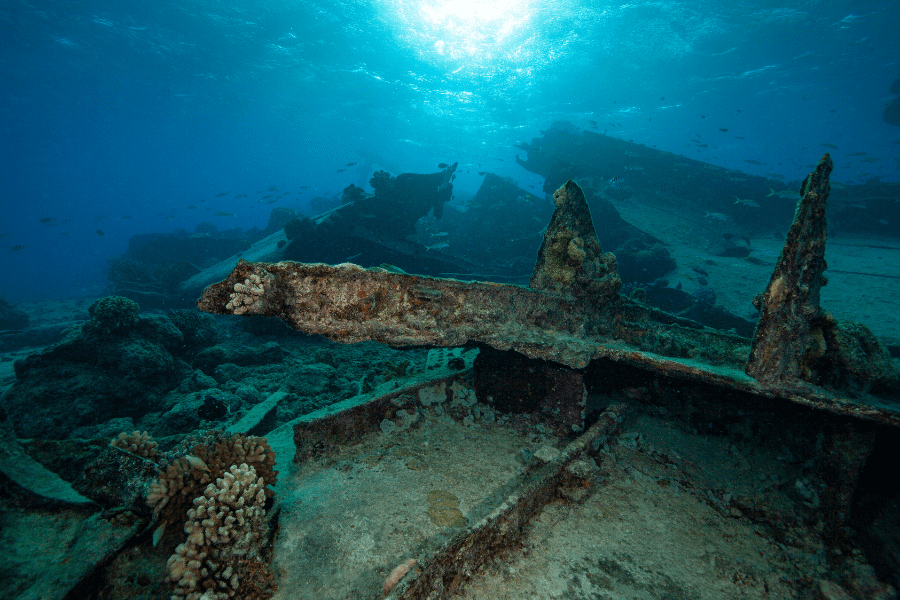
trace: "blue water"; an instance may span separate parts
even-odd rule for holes
[[[439,162],[461,162],[455,189],[476,192],[484,170],[515,178],[521,185],[544,183],[515,164],[516,143],[529,140],[558,119],[625,139],[755,174],[777,173],[790,180],[803,178],[825,150],[833,153],[836,181],[858,184],[871,177],[899,181],[900,130],[880,118],[892,83],[900,73],[900,3],[893,1],[661,1],[629,3],[519,0],[341,1],[192,1],[7,0],[0,5],[0,118],[1,270],[8,276],[2,295],[13,301],[99,294],[106,285],[107,260],[123,253],[132,234],[193,228],[204,220],[223,227],[264,227],[274,205],[304,210],[309,196],[336,193],[351,183],[366,186],[373,171],[435,172]],[[292,193],[271,206],[257,193],[272,186]],[[864,163],[855,151],[880,160]]]

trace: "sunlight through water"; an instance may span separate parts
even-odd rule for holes
[[[415,51],[420,59],[456,74],[464,69],[507,68],[524,65],[533,58],[529,48],[529,41],[534,33],[532,0],[427,0],[420,2],[393,1],[385,4],[384,20],[392,27],[399,42]]]

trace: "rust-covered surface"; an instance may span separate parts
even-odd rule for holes
[[[763,313],[751,355],[749,340],[664,313],[620,294],[615,258],[600,249],[581,190],[570,180],[556,194],[557,209],[547,231],[531,281],[537,290],[514,285],[426,277],[350,264],[258,263],[240,262],[226,280],[205,289],[197,307],[211,313],[277,317],[295,329],[348,344],[372,340],[396,346],[450,347],[475,344],[555,363],[569,369],[582,370],[594,360],[606,358],[648,370],[862,418],[900,426],[900,407],[894,399],[897,377],[884,348],[871,341],[864,326],[837,328],[817,303],[823,279],[824,211],[831,162],[827,155],[805,183],[805,195],[768,290],[759,300]],[[571,414],[578,404],[568,392],[564,413]],[[878,368],[877,386],[869,385],[866,374]],[[578,419],[566,418],[561,421],[578,427]]]
[[[417,385],[407,386],[397,391],[378,396],[367,402],[322,416],[313,421],[300,421],[294,428],[293,442],[296,449],[294,461],[298,463],[335,453],[339,448],[353,444],[368,434],[379,429],[379,425],[386,419],[394,420],[404,403],[397,398],[415,396],[420,388],[451,383],[455,376],[447,376],[441,379],[432,379]]]
[[[826,268],[824,255],[827,236],[826,205],[830,190],[829,177],[834,164],[826,153],[804,183],[802,199],[798,202],[794,221],[788,233],[785,244],[765,292],[754,299],[754,304],[761,314],[755,333],[746,372],[758,380],[765,382],[785,382],[800,379],[810,381],[816,361],[824,355],[826,343],[823,331],[833,320],[819,305],[820,291],[825,282],[823,274]]]
[[[570,292],[577,296],[593,295],[602,298],[615,298],[621,286],[621,281],[618,276],[615,256],[602,250],[593,224],[590,211],[581,188],[570,180],[554,193],[555,210],[544,236],[538,255],[537,262],[530,281],[530,288],[534,290],[550,290],[560,292]]]
[[[564,493],[561,489],[574,484],[580,470],[571,467],[576,460],[589,459],[596,451],[595,443],[598,439],[615,435],[626,409],[621,404],[607,408],[586,432],[560,451],[558,455],[538,470],[530,480],[511,494],[486,517],[467,530],[452,538],[424,562],[416,576],[407,577],[387,598],[399,600],[420,600],[453,597],[486,564],[495,556],[517,546],[526,535],[529,522],[549,503]]]
[[[803,381],[760,383],[742,372],[747,340],[709,329],[702,329],[618,295],[606,304],[595,304],[592,297],[578,298],[561,293],[539,292],[512,285],[430,278],[362,268],[351,264],[256,263],[240,262],[225,281],[207,288],[197,305],[209,313],[275,316],[304,333],[318,334],[346,344],[370,340],[398,346],[454,347],[476,342],[581,370],[596,358],[606,358],[654,371],[808,405],[838,413],[900,425],[900,416],[895,405],[872,397],[852,398]],[[247,298],[247,304],[236,305],[235,298]]]
[[[210,313],[276,317],[298,330],[348,344],[372,340],[396,346],[422,346],[451,347],[477,341],[501,350],[514,350],[532,358],[551,360],[572,368],[582,368],[597,356],[638,349],[681,359],[698,359],[708,363],[742,367],[749,348],[744,338],[709,329],[651,308],[617,294],[610,297],[587,296],[577,297],[569,293],[536,291],[519,286],[486,282],[467,282],[396,273],[380,268],[365,269],[353,264],[256,263],[240,262],[226,280],[207,288],[198,302],[199,309]]]

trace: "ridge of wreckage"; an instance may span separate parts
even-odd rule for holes
[[[621,294],[615,257],[600,248],[583,192],[571,179],[554,194],[556,209],[544,237],[530,287],[495,283],[426,277],[380,268],[365,269],[353,264],[239,262],[226,279],[205,289],[197,306],[209,313],[277,317],[294,329],[347,344],[373,340],[394,346],[452,347],[475,344],[547,361],[578,372],[599,358],[627,364],[658,374],[681,378],[900,427],[900,404],[894,400],[897,381],[886,350],[864,325],[839,323],[818,305],[818,291],[824,281],[825,205],[829,191],[830,157],[826,154],[804,184],[804,194],[767,290],[754,300],[762,315],[753,341],[662,312]],[[869,361],[848,360],[865,346]],[[576,431],[585,424],[572,422]]]

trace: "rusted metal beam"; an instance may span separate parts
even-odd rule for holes
[[[596,359],[606,358],[661,374],[790,401],[836,413],[900,426],[900,404],[867,394],[848,394],[839,387],[824,387],[798,377],[812,340],[816,341],[815,319],[828,319],[818,306],[818,290],[825,261],[818,258],[824,239],[814,227],[824,227],[824,217],[813,204],[814,228],[794,250],[785,252],[763,301],[778,303],[766,309],[769,318],[762,324],[752,369],[745,364],[750,350],[747,339],[703,327],[657,310],[618,293],[619,284],[614,257],[601,251],[591,224],[579,211],[588,211],[579,187],[570,181],[555,194],[556,208],[531,282],[539,289],[497,283],[423,277],[376,268],[365,269],[353,264],[256,263],[240,262],[226,280],[207,288],[198,302],[199,309],[213,313],[278,317],[293,328],[347,344],[372,340],[395,346],[425,346],[446,347],[479,344],[580,370]],[[806,340],[794,344],[788,339],[789,356],[779,356],[778,334],[790,336],[781,320],[785,301],[792,307],[789,315],[813,317],[813,325],[799,328]],[[827,191],[827,159],[806,184],[823,203]],[[837,343],[821,367],[837,370],[842,359]],[[566,415],[579,405],[577,395],[568,394]],[[851,373],[856,380],[865,376],[866,364]],[[778,286],[794,286],[779,299]],[[578,427],[577,418],[560,421]]]

